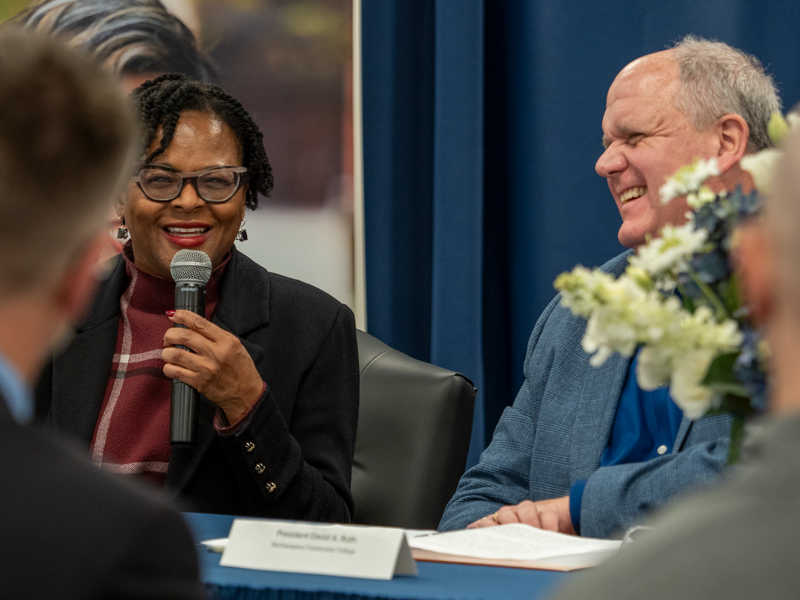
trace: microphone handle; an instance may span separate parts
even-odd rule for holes
[[[172,382],[170,404],[170,444],[176,446],[191,446],[196,442],[198,426],[199,406],[199,393],[186,383],[173,379]],[[204,317],[206,294],[205,285],[194,283],[176,282],[175,297],[175,310],[188,310]],[[181,345],[175,347],[188,351],[189,349]],[[186,327],[176,323],[175,327]]]

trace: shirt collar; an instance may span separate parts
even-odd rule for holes
[[[20,375],[15,366],[0,352],[0,396],[2,396],[9,410],[16,421],[22,424],[30,422],[33,416],[34,410],[34,403],[32,393],[29,386]]]

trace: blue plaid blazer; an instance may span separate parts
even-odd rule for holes
[[[440,530],[458,529],[497,510],[500,506],[520,503],[527,499],[535,501],[565,496],[574,482],[587,479],[581,506],[581,534],[590,537],[609,537],[634,524],[650,511],[661,507],[692,489],[714,483],[726,472],[730,418],[726,415],[711,416],[692,422],[684,418],[670,453],[645,462],[600,467],[600,459],[607,445],[630,360],[615,353],[599,369],[589,366],[590,356],[580,348],[586,321],[560,305],[560,296],[556,296],[537,321],[529,341],[524,368],[525,380],[512,406],[505,409],[488,448],[482,454],[479,463],[465,473],[441,520]],[[625,270],[630,250],[604,264],[601,269],[617,277]]]

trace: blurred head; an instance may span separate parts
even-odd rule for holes
[[[95,56],[111,71],[122,79],[136,83],[127,87],[131,89],[145,80],[166,72],[180,72],[200,81],[210,81],[214,75],[214,70],[207,56],[199,50],[194,36],[181,20],[168,11],[158,0],[46,0],[19,13],[12,21],[20,26],[63,38],[68,45],[82,48]]]
[[[116,80],[98,68],[93,60],[77,52],[68,51],[56,40],[13,28],[4,28],[0,33],[0,298],[52,283],[62,277],[86,246],[94,242],[106,223],[109,198],[118,193],[132,156],[134,121]]]
[[[207,252],[215,268],[231,248],[247,207],[254,209],[258,206],[258,194],[269,195],[273,185],[271,168],[263,146],[262,134],[241,104],[218,87],[198,82],[178,74],[167,74],[138,88],[132,95],[143,133],[143,146],[138,168],[118,209],[130,233],[134,260],[138,267],[153,275],[170,278],[169,265],[175,253],[182,248],[191,248]],[[231,194],[218,195],[219,190],[228,190]],[[201,173],[187,178],[181,175]]]
[[[724,44],[689,37],[671,49],[637,59],[622,70],[610,87],[602,126],[605,151],[597,161],[596,171],[606,179],[623,220],[618,236],[621,243],[627,247],[635,248],[645,243],[648,235],[654,235],[667,223],[678,224],[685,223],[688,207],[682,198],[665,205],[661,203],[659,189],[679,168],[699,158],[717,158],[722,175],[713,185],[721,189],[750,184],[749,178],[738,166],[738,161],[746,152],[759,149],[769,144],[766,128],[771,113],[780,107],[771,78],[765,74],[757,60]]]
[[[769,366],[770,376],[770,409],[774,412],[797,412],[800,408],[800,400],[797,394],[800,376],[797,366],[800,356],[800,139],[796,131],[785,145],[785,152],[779,162],[773,183],[773,194],[765,198],[763,217],[740,228],[736,249],[737,269],[743,293],[750,312],[750,318],[766,332],[770,348]]]
[[[800,324],[800,139],[795,132],[786,143],[784,155],[780,159],[775,176],[773,194],[765,200],[764,216],[759,228],[769,241],[770,256],[754,262],[753,271],[759,271],[762,276],[770,276],[772,281],[759,283],[757,287],[766,288],[772,287],[780,291]],[[769,317],[769,310],[760,312],[756,306],[756,317],[763,322]]]

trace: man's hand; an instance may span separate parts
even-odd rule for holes
[[[535,502],[526,500],[517,505],[504,506],[495,513],[478,520],[468,526],[468,529],[493,526],[501,524],[518,523],[524,523],[545,530],[568,534],[575,535],[571,520],[569,505],[569,496]]]

